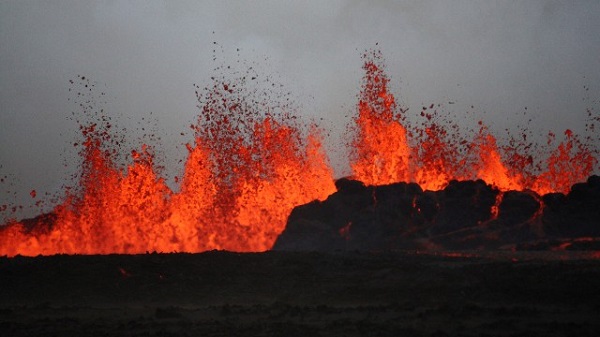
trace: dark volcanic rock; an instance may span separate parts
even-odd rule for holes
[[[373,186],[365,187],[361,182],[344,179],[336,183],[337,191],[322,202],[315,201],[295,208],[290,215],[285,231],[281,234],[274,245],[274,249],[289,250],[381,249],[396,248],[402,245],[404,240],[401,236],[413,231],[423,223],[422,217],[416,216],[418,212],[413,204],[423,193],[419,185],[403,183],[381,186]]]
[[[600,176],[590,176],[586,183],[580,183],[573,185],[570,192],[566,195],[558,193],[547,194],[543,196],[544,205],[543,216],[543,224],[545,232],[554,238],[571,238],[594,237],[600,236]]]
[[[600,236],[600,176],[590,176],[586,183],[580,183],[573,185],[569,194],[568,193],[559,205],[555,205],[554,214],[555,218],[545,214],[544,219],[547,223],[553,225],[557,230],[558,235],[564,237],[593,237]]]
[[[290,215],[286,228],[274,245],[274,250],[355,250],[432,249],[496,249],[500,248],[525,249],[580,247],[587,249],[597,245],[579,244],[582,238],[600,237],[600,176],[591,176],[586,183],[575,184],[568,195],[557,193],[540,196],[531,191],[508,191],[503,193],[482,181],[451,181],[447,187],[440,191],[422,191],[419,185],[412,183],[399,183],[381,186],[366,186],[360,182],[344,178],[336,182],[337,191],[322,202],[317,201],[295,208]]]
[[[514,191],[508,191],[503,194],[502,201],[499,206],[498,222],[506,226],[514,226],[525,222],[533,218],[540,209],[542,200],[535,192],[529,191],[524,192]]]
[[[444,190],[437,192],[440,207],[440,211],[436,220],[432,224],[432,234],[441,234],[450,232],[464,228],[476,226],[491,218],[490,208],[495,204],[496,195],[500,192],[496,189],[493,189],[482,180],[475,181],[451,181]]]
[[[280,235],[278,239],[288,243],[287,250],[323,250],[323,246],[332,249],[338,249],[342,248],[338,232],[335,228],[334,224],[336,221],[333,208],[322,207],[321,202],[317,201],[294,208],[288,219],[285,231]]]

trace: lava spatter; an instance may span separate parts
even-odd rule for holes
[[[121,145],[115,146],[110,124],[104,116],[98,116],[101,121],[81,124],[80,130],[83,137],[81,155],[82,161],[80,179],[77,187],[53,210],[51,218],[38,217],[31,228],[23,222],[11,223],[0,231],[0,255],[77,254],[143,253],[149,251],[170,252],[174,251],[197,252],[215,249],[238,251],[262,251],[270,249],[279,234],[283,231],[287,217],[293,207],[317,199],[323,199],[335,191],[332,171],[322,147],[321,135],[315,126],[301,131],[302,126],[295,122],[294,111],[272,112],[281,106],[274,97],[255,95],[241,83],[215,80],[214,86],[198,97],[201,109],[198,124],[194,125],[195,141],[193,145],[188,144],[188,154],[178,192],[172,191],[157,173],[152,148],[146,145],[130,153],[131,162],[121,169],[116,163]],[[253,98],[263,99],[259,105]]]
[[[318,126],[302,124],[296,116],[297,110],[287,97],[255,87],[246,79],[258,76],[243,74],[238,77],[215,76],[211,85],[205,88],[196,87],[199,111],[198,120],[192,125],[194,141],[186,145],[188,152],[176,190],[171,189],[160,174],[153,146],[143,145],[129,150],[109,118],[90,101],[88,79],[80,77],[85,83],[84,93],[78,93],[84,113],[93,117],[78,122],[82,139],[75,144],[80,148],[81,170],[75,186],[67,190],[64,199],[51,212],[29,220],[13,221],[0,229],[0,255],[94,254],[160,252],[198,252],[215,249],[245,252],[270,250],[284,229],[289,215],[294,207],[316,200],[324,200],[336,191],[332,170],[322,144],[324,140]],[[415,192],[406,203],[407,211],[419,223],[430,221],[455,209],[442,209],[436,195],[423,190],[440,191],[452,185],[454,180],[484,180],[473,184],[475,198],[483,186],[492,185],[494,198],[488,198],[475,209],[487,213],[469,217],[478,220],[502,220],[502,202],[508,190],[531,190],[539,195],[554,192],[568,193],[573,184],[583,181],[597,169],[599,151],[570,130],[564,131],[564,139],[557,144],[556,135],[550,134],[547,146],[549,155],[545,162],[528,144],[523,146],[513,139],[509,149],[498,145],[495,137],[482,121],[472,137],[462,133],[457,124],[439,121],[434,105],[424,107],[419,116],[423,121],[418,127],[406,123],[408,110],[399,106],[390,88],[381,53],[373,51],[364,54],[363,78],[355,116],[349,129],[352,134],[350,165],[353,177],[367,185],[385,185],[401,182],[412,183],[401,188]],[[353,222],[335,235],[350,239],[359,226]],[[379,196],[372,192],[373,207],[378,207]],[[453,228],[454,223],[436,224]],[[533,210],[533,218],[541,217]]]
[[[518,144],[512,139],[512,149],[498,146],[496,138],[483,122],[479,122],[479,130],[470,141],[463,136],[456,136],[456,125],[451,125],[450,129],[443,127],[435,121],[435,112],[429,112],[425,106],[420,114],[425,120],[420,128],[403,125],[406,110],[398,106],[395,98],[389,89],[389,79],[386,72],[380,52],[364,53],[364,70],[356,117],[350,129],[353,133],[351,166],[353,177],[370,185],[390,184],[396,182],[417,182],[423,189],[441,190],[452,180],[470,180],[481,179],[503,191],[531,189],[541,195],[551,192],[567,193],[572,184],[583,181],[593,173],[598,163],[593,146],[584,142],[569,129],[564,132],[564,140],[553,149],[557,137],[551,132],[547,145],[551,150],[545,166],[535,165],[530,153],[521,153],[515,150]],[[532,149],[529,144],[519,148]]]

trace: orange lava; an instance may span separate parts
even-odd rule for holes
[[[267,115],[260,118],[257,111],[243,112],[252,114],[237,121],[209,100],[200,117],[216,121],[218,128],[213,124],[195,126],[196,140],[194,145],[188,145],[189,152],[181,179],[179,192],[173,192],[156,172],[151,148],[144,146],[138,151],[132,151],[133,162],[124,170],[119,170],[114,163],[114,149],[106,149],[106,143],[110,143],[109,126],[100,127],[95,124],[81,127],[85,140],[82,153],[83,161],[80,190],[54,209],[57,218],[52,222],[28,228],[25,223],[11,223],[0,231],[0,255],[95,254],[161,252],[198,252],[215,249],[244,252],[269,250],[285,226],[287,218],[293,207],[318,199],[323,199],[335,191],[333,173],[324,154],[318,129],[312,128],[304,138],[301,131],[291,123],[289,118]],[[240,133],[240,123],[245,123],[248,129]],[[228,112],[231,107],[225,99],[218,104],[225,103]]]
[[[288,112],[276,112],[266,103],[249,100],[243,85],[216,80],[214,86],[198,97],[201,109],[197,124],[192,126],[196,141],[187,145],[188,153],[179,182],[179,191],[171,190],[157,172],[151,147],[145,146],[131,153],[132,162],[120,170],[115,163],[116,148],[111,143],[110,125],[106,121],[81,125],[84,141],[81,153],[83,160],[81,178],[76,189],[67,193],[64,201],[53,209],[53,218],[46,217],[38,224],[14,221],[0,229],[0,255],[95,254],[161,252],[198,252],[215,249],[244,252],[269,250],[285,226],[287,217],[294,207],[318,199],[322,200],[335,191],[333,173],[321,143],[322,139],[316,126],[305,131]],[[565,138],[548,157],[546,169],[534,174],[528,154],[513,154],[518,159],[513,166],[506,163],[493,135],[481,121],[479,132],[470,140],[453,140],[450,130],[442,127],[425,106],[420,115],[426,119],[421,129],[407,128],[403,122],[406,111],[399,107],[388,87],[389,80],[381,63],[381,53],[365,54],[364,74],[353,131],[351,166],[353,177],[369,185],[389,184],[402,181],[418,183],[423,189],[441,190],[452,180],[482,179],[502,191],[530,189],[541,195],[550,192],[568,192],[572,184],[582,181],[593,172],[598,162],[593,152],[567,129]],[[503,193],[499,193],[491,216],[497,216]],[[340,231],[340,235],[347,236],[350,223]],[[554,144],[555,136],[551,135],[547,146]],[[31,190],[32,199],[37,193]]]
[[[558,192],[567,193],[573,184],[584,181],[594,170],[594,167],[598,162],[592,151],[580,141],[579,137],[570,130],[566,129],[564,133],[565,138],[550,155],[547,160],[548,169],[536,177],[534,183],[529,188],[537,192],[541,195],[553,192]],[[549,136],[548,145],[552,144],[556,137],[551,133]]]
[[[407,130],[398,120],[396,113],[397,108],[394,96],[388,92],[387,87],[389,80],[381,68],[371,61],[367,61],[363,67],[366,72],[363,87],[358,105],[358,115],[356,119],[357,132],[353,147],[356,152],[354,160],[351,164],[354,176],[366,184],[373,185],[387,184],[400,181],[410,181],[410,174],[409,159],[411,152],[407,138]]]
[[[389,79],[384,71],[379,51],[364,54],[364,76],[358,106],[358,115],[355,119],[355,136],[352,143],[353,149],[352,167],[353,177],[368,184],[388,184],[400,181],[417,182],[423,189],[436,190],[442,189],[452,180],[470,180],[481,179],[502,191],[530,189],[541,195],[552,192],[568,193],[573,184],[583,181],[593,173],[598,161],[594,155],[594,151],[584,144],[569,130],[565,131],[565,138],[550,155],[547,160],[547,169],[531,174],[533,163],[527,160],[528,156],[521,154],[518,161],[514,161],[512,166],[503,160],[503,156],[495,138],[483,123],[479,121],[480,129],[472,141],[452,141],[448,131],[434,122],[432,114],[425,113],[426,107],[420,115],[427,119],[423,128],[412,133],[415,137],[411,139],[410,134],[402,122],[406,112],[396,105],[395,98],[388,88]],[[551,134],[548,145],[552,145],[555,137]]]

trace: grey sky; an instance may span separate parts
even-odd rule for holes
[[[133,123],[152,113],[164,135],[161,145],[169,175],[176,174],[182,167],[176,162],[186,154],[181,144],[192,140],[187,126],[194,121],[197,111],[193,84],[208,85],[212,74],[213,40],[223,48],[216,53],[222,62],[234,62],[238,59],[258,65],[258,71],[273,76],[287,88],[302,107],[300,113],[308,117],[322,117],[326,128],[333,129],[329,148],[339,148],[336,137],[343,130],[354,108],[362,74],[360,54],[377,44],[382,51],[397,99],[413,113],[418,112],[422,104],[440,103],[462,123],[467,123],[464,111],[474,111],[499,137],[505,128],[517,128],[532,116],[538,135],[570,128],[583,133],[587,108],[597,108],[600,94],[600,1],[378,1],[61,1],[12,1],[0,0],[0,175],[10,178],[0,185],[0,203],[30,204],[29,190],[36,189],[40,195],[59,192],[68,175],[76,169],[75,150],[71,144],[76,134],[76,123],[67,119],[77,108],[70,99],[69,82],[80,73],[99,83],[106,95],[108,113],[121,114]],[[344,174],[346,164],[337,154],[331,154],[338,174]],[[526,106],[529,117],[521,117]]]

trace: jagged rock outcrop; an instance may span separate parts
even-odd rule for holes
[[[445,189],[438,191],[423,191],[418,184],[410,183],[398,183],[381,186],[366,186],[361,182],[342,178],[335,183],[338,190],[324,201],[315,201],[295,208],[290,214],[286,228],[274,245],[274,250],[354,250],[427,249],[535,249],[555,249],[595,247],[596,238],[600,236],[600,177],[592,176],[584,183],[575,184],[568,195],[557,193],[540,196],[531,191],[510,191],[502,192],[481,180],[473,181],[451,181]]]

